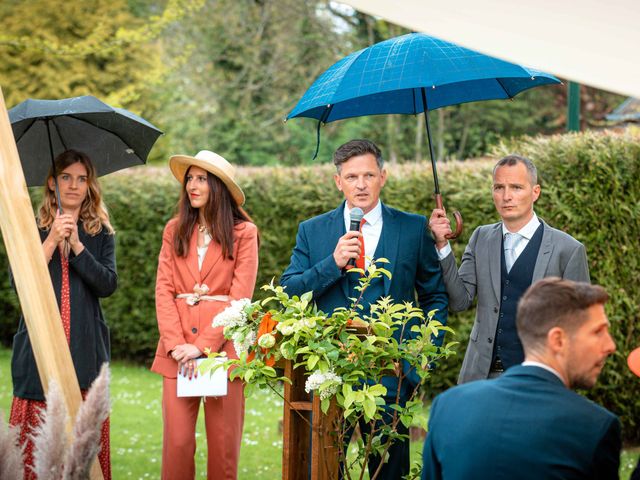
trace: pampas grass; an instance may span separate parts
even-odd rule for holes
[[[6,424],[2,415],[0,415],[0,479],[13,480],[21,480],[23,476],[22,451],[18,444],[18,437],[19,429]]]
[[[33,470],[40,480],[83,480],[89,478],[91,466],[99,450],[102,425],[108,416],[110,407],[109,396],[109,383],[110,377],[108,364],[104,363],[99,375],[90,388],[85,400],[81,405],[75,420],[72,439],[70,446],[66,430],[66,425],[68,414],[60,388],[54,381],[50,382],[46,402],[46,409],[41,412],[41,422],[30,435],[34,445],[34,461]],[[22,452],[18,445],[18,429],[9,427],[0,416],[0,480],[22,480],[24,467]]]
[[[62,476],[63,466],[62,462],[65,457],[67,446],[65,429],[68,416],[61,389],[55,381],[51,381],[46,398],[46,409],[40,412],[40,423],[30,435],[34,445],[34,462],[33,469],[39,479],[59,480]]]
[[[107,364],[103,364],[99,375],[92,385],[77,414],[73,434],[73,442],[68,451],[65,461],[64,480],[79,480],[88,478],[92,462],[99,450],[102,424],[108,416],[110,407],[109,396],[109,372]]]

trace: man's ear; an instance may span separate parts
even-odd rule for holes
[[[566,332],[562,328],[558,327],[553,327],[548,331],[547,336],[547,347],[550,353],[555,354],[563,352],[566,346],[568,340]]]
[[[339,174],[337,173],[334,174],[334,179],[336,186],[339,191],[342,191],[341,178]]]
[[[539,197],[541,192],[541,188],[539,184],[537,184],[533,186],[533,197],[534,195],[533,201],[535,202],[537,201]]]

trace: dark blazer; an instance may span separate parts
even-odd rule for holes
[[[429,311],[437,309],[436,318],[446,325],[448,301],[433,240],[427,232],[425,217],[396,210],[382,204],[383,227],[376,256],[386,258],[391,262],[384,266],[392,273],[392,279],[384,278],[384,295],[392,298],[396,303],[417,301],[426,316]],[[289,295],[299,295],[311,291],[319,309],[329,314],[339,307],[347,307],[351,303],[347,275],[336,266],[332,253],[340,237],[346,233],[344,221],[344,202],[336,209],[306,221],[300,224],[291,260],[280,281]],[[394,395],[398,388],[393,376],[382,381],[388,390],[387,396]],[[419,381],[417,374],[404,366],[410,385],[415,386]],[[414,336],[409,327],[404,330],[405,339]]]
[[[106,325],[98,298],[110,296],[116,290],[117,282],[114,235],[108,234],[104,228],[99,234],[93,236],[86,234],[79,220],[78,225],[79,239],[86,248],[77,256],[70,252],[69,263],[70,305],[71,312],[70,335],[70,347],[71,355],[81,389],[88,389],[99,373],[102,364],[110,360],[110,348],[109,329]],[[12,363],[11,367],[14,392],[14,396],[27,399],[44,400],[43,390],[23,317],[20,317],[18,330],[13,339]],[[50,275],[59,308],[60,306],[62,268],[59,252],[56,248],[48,265]],[[48,236],[48,231],[40,230],[40,235],[42,242]]]
[[[435,398],[431,407],[428,432],[423,451],[423,480],[441,479],[454,480],[472,479],[511,480],[591,479],[596,480],[617,479],[621,445],[619,421],[614,414],[565,387],[559,378],[541,367],[517,365],[496,379],[475,381],[452,388]]]

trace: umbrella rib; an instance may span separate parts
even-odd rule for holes
[[[57,125],[55,121],[55,117],[51,119],[51,120],[56,130],[58,137],[63,145],[64,151],[67,151],[68,149],[66,143],[63,138]]]
[[[515,97],[511,95],[510,94],[504,86],[500,79],[501,78],[496,77],[496,80],[502,89],[506,94],[509,99],[511,99]]]
[[[36,118],[34,119],[33,119],[29,125],[22,133],[19,137],[15,139],[16,145],[31,128],[38,119]]]

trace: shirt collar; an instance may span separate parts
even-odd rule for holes
[[[516,233],[530,241],[540,224],[540,221],[534,211],[533,216],[529,222],[517,232],[509,232],[509,231],[504,224],[504,221],[502,224],[502,229],[503,237],[507,233]]]
[[[382,219],[382,212],[381,203],[379,199],[376,205],[371,211],[364,215],[364,218],[369,225],[374,225]],[[350,220],[350,215],[351,209],[349,209],[347,204],[345,201],[344,214],[344,218],[347,225],[349,224]]]
[[[562,382],[564,385],[564,380],[558,371],[557,371],[548,365],[540,362],[529,360],[531,361],[526,361],[522,362],[522,366],[533,366],[541,368],[548,371],[558,377]]]

